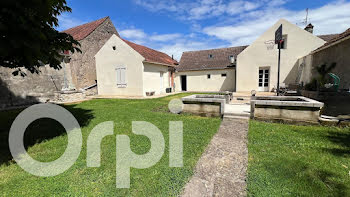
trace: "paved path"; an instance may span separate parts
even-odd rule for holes
[[[247,120],[224,119],[217,134],[213,138],[211,142],[197,164],[194,175],[185,187],[183,194],[184,197],[195,197],[224,196],[234,197],[235,196],[246,196],[246,174],[248,158],[247,140],[248,124]]]

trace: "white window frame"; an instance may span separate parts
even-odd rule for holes
[[[127,68],[124,66],[118,66],[115,68],[116,74],[116,84],[118,88],[126,88],[127,86]],[[122,74],[124,71],[124,82],[122,79]],[[118,76],[119,75],[121,76]]]

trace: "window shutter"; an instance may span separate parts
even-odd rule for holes
[[[120,77],[121,78],[120,76],[122,75],[119,73],[121,73],[119,68],[117,68],[116,71],[117,85],[120,85],[121,83]]]
[[[121,83],[122,85],[126,85],[126,77],[125,74],[126,74],[125,70],[126,72],[125,68],[121,68],[120,71],[120,76],[121,74],[120,80],[121,78]]]
[[[126,82],[126,68],[124,67],[119,67],[117,68],[116,69],[117,85],[119,87],[126,87],[127,83]]]

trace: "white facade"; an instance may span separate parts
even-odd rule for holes
[[[237,71],[237,91],[249,91],[253,90],[262,91],[270,91],[277,86],[278,60],[278,49],[276,44],[272,50],[268,50],[265,41],[274,40],[275,32],[282,23],[283,27],[283,34],[287,39],[285,49],[281,49],[280,85],[295,83],[298,65],[298,59],[307,55],[312,51],[323,45],[325,41],[293,24],[283,19],[281,19],[242,52],[238,55],[236,73]]]
[[[95,56],[96,64],[96,70],[98,89],[98,95],[105,95],[128,96],[146,96],[146,92],[155,92],[155,95],[164,93],[166,88],[170,87],[168,66],[154,63],[150,63],[144,62],[146,59],[116,35],[112,35],[110,39],[105,44]]]
[[[184,87],[182,81],[181,76],[186,76],[186,91],[196,91],[209,92],[214,91],[212,92],[223,91],[231,91],[231,92],[235,91],[235,69],[231,68],[229,69],[211,70],[189,71],[182,71],[176,73],[175,83],[176,91],[182,91]]]
[[[149,63],[144,63],[143,78],[143,86],[144,92],[152,92],[154,91],[156,95],[162,94],[165,93],[165,89],[170,87],[170,75],[167,66],[160,65]]]

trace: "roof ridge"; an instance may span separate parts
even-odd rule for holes
[[[172,58],[167,54],[163,52],[153,49],[143,45],[137,44],[128,40],[121,38],[122,40],[137,52],[146,59],[144,60],[146,61],[156,63],[164,64],[169,65],[177,65],[178,63],[177,61]]]
[[[333,44],[338,42],[339,41],[348,37],[350,37],[350,28],[347,29],[343,32],[339,34],[333,38],[331,39],[323,45],[312,52],[313,53],[317,51],[319,51],[329,47],[333,45]]]
[[[183,53],[199,52],[210,51],[216,50],[231,49],[243,47],[247,47],[250,45],[244,45],[240,46],[228,47],[219,48],[209,49],[198,50],[190,51],[184,51]]]
[[[341,33],[334,33],[330,34],[326,34],[314,35],[317,36],[324,36],[335,35],[339,35]]]
[[[109,16],[106,17],[86,23],[73,27],[63,31],[62,32],[69,34],[75,39],[79,41],[84,39],[88,36],[104,23],[108,18],[109,20]]]
[[[87,22],[83,24],[72,27],[68,29],[61,31],[63,32],[73,29],[79,27],[92,23],[96,22],[100,20],[104,19],[103,21],[104,23],[104,20],[105,20],[110,17],[108,16],[101,18],[93,21]]]
[[[136,45],[147,48],[148,49],[161,53],[170,57],[169,55],[165,53],[151,48],[146,46],[135,43],[125,39],[121,38],[123,40],[127,42],[129,42]]]

